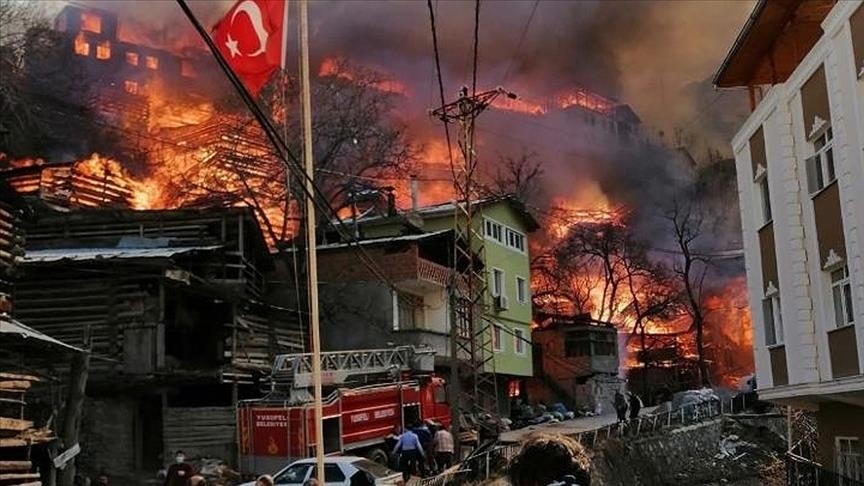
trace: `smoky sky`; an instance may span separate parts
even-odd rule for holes
[[[702,159],[709,147],[728,154],[728,142],[746,114],[746,99],[738,93],[715,92],[710,81],[754,5],[752,0],[728,1],[695,0],[651,1],[599,0],[569,1],[482,1],[479,6],[478,89],[489,89],[501,85],[527,99],[542,101],[576,85],[631,106],[642,121],[645,136],[676,147],[675,128],[684,128],[700,142],[687,143],[695,159]],[[564,112],[535,117],[490,110],[478,119],[480,162],[492,167],[499,156],[535,153],[542,161],[546,173],[545,204],[559,197],[593,208],[603,200],[647,212],[669,197],[688,167],[675,151],[619,149],[614,138],[598,135]],[[428,7],[425,1],[361,1],[323,0],[310,3],[310,47],[314,71],[323,59],[336,56],[376,70],[407,85],[408,94],[398,100],[398,115],[421,142],[442,138],[441,124],[429,118],[428,110],[440,104]],[[475,2],[433,0],[445,97],[452,100],[460,86],[471,84]],[[152,34],[153,43],[175,46],[184,42],[200,47],[204,46],[174,1],[131,2],[116,0],[96,0],[83,3],[116,12],[122,22],[136,23]],[[205,27],[213,25],[230,7],[233,1],[190,0],[192,8]],[[638,223],[651,240],[660,232],[657,211]],[[296,59],[296,4],[291,2],[290,59]]]

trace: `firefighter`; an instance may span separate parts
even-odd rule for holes
[[[409,428],[404,431],[399,437],[393,451],[393,455],[401,453],[399,461],[400,470],[403,475],[403,480],[407,482],[421,461],[425,459],[425,453],[417,435]]]

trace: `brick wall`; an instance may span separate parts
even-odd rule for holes
[[[320,281],[343,282],[378,281],[378,279],[366,265],[362,263],[356,249],[352,248],[342,248],[333,250],[325,250],[319,253],[319,277]],[[386,251],[385,248],[364,247],[364,251],[377,265],[391,281],[397,281],[413,279],[417,279],[417,248],[414,244],[403,248],[398,251]]]

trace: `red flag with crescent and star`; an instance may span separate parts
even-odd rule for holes
[[[287,0],[239,0],[214,27],[212,31],[214,40],[222,55],[253,96],[257,95],[276,69],[280,67],[284,68],[285,58],[285,32],[287,28]]]

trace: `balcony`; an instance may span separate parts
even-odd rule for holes
[[[396,284],[400,289],[416,294],[423,294],[447,287],[452,270],[445,266],[430,261],[420,257],[416,257],[409,263],[410,267],[408,269],[398,272]]]

